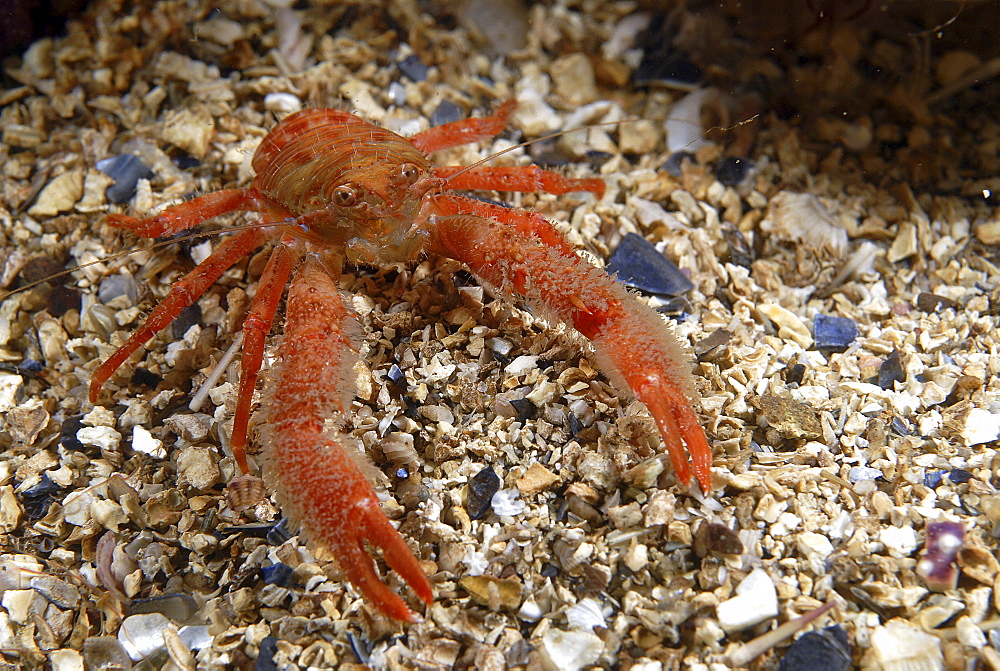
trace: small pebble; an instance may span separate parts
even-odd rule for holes
[[[420,59],[416,54],[412,54],[398,62],[397,66],[401,74],[409,78],[415,82],[425,81],[428,74],[428,68]]]
[[[136,192],[137,184],[140,179],[152,179],[155,173],[137,156],[133,154],[121,154],[100,160],[96,164],[97,168],[116,181],[106,189],[105,195],[109,203],[116,204],[125,203],[132,199]]]
[[[443,100],[432,112],[429,120],[432,127],[440,126],[449,123],[463,119],[467,115],[456,105],[448,100]]]
[[[674,177],[682,177],[682,165],[685,160],[691,161],[692,163],[696,161],[694,154],[687,151],[678,151],[671,154],[667,161],[663,164],[662,169],[670,175]]]
[[[875,479],[883,476],[883,472],[878,469],[861,466],[851,467],[848,476],[849,481],[853,483]]]
[[[649,293],[665,295],[679,295],[691,290],[694,286],[690,279],[674,264],[642,237],[634,233],[629,233],[623,239],[609,260],[606,271],[627,286]]]
[[[947,309],[958,309],[958,303],[946,297],[926,292],[922,292],[916,297],[914,305],[917,309],[926,313],[932,313]]]
[[[504,489],[496,492],[491,499],[490,504],[494,513],[499,516],[507,516],[512,517],[522,514],[526,508],[525,502],[519,499],[520,493],[518,489]]]
[[[778,671],[849,671],[852,667],[852,649],[846,630],[838,624],[818,631],[807,632],[797,639],[787,650],[778,665]]]
[[[491,509],[491,502],[494,496],[500,490],[501,481],[490,465],[473,476],[469,483],[466,507],[471,520],[477,520],[483,518]]]
[[[838,352],[846,351],[859,335],[859,330],[855,321],[848,318],[823,315],[817,315],[814,320],[814,336],[816,349]]]
[[[83,651],[84,661],[87,669],[130,669],[132,665],[128,654],[122,644],[113,636],[95,636],[86,638],[83,642]]]
[[[132,600],[130,607],[130,614],[133,615],[158,613],[175,622],[183,623],[194,618],[199,609],[199,604],[191,595],[183,593],[171,593],[145,598],[137,598]]]
[[[888,390],[892,390],[897,382],[901,384],[905,382],[906,377],[906,373],[903,367],[899,351],[893,351],[882,363],[879,368],[878,379],[878,385],[883,389]]]

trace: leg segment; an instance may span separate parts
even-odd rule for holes
[[[278,304],[294,265],[295,257],[286,245],[278,245],[271,254],[260,280],[248,314],[243,324],[244,337],[241,361],[241,374],[231,440],[231,449],[242,473],[247,475],[249,471],[246,455],[247,432],[251,403],[263,357],[265,339],[271,328]]]
[[[506,128],[509,115],[516,106],[516,101],[511,100],[506,102],[492,115],[480,118],[471,118],[449,123],[420,132],[409,139],[417,148],[426,153],[470,143],[478,140],[491,138],[498,134]]]
[[[453,189],[486,190],[528,192],[542,191],[558,195],[579,191],[591,192],[598,198],[602,198],[606,188],[604,180],[599,178],[573,179],[533,166],[495,167],[479,166],[472,168],[449,166],[435,168],[435,175],[447,180],[444,188]]]
[[[343,304],[335,281],[316,259],[309,258],[298,268],[289,290],[285,331],[278,349],[279,359],[266,408],[270,415],[265,430],[265,480],[276,493],[283,509],[309,538],[313,546],[331,552],[347,576],[369,602],[390,617],[413,622],[419,619],[399,596],[382,583],[364,546],[365,540],[381,549],[386,562],[410,585],[420,599],[429,604],[433,598],[431,587],[412,552],[381,510],[375,492],[359,466],[360,454],[350,454],[359,449],[348,436],[332,433],[325,426],[326,420],[342,415],[350,398],[344,391],[349,390],[355,345],[348,331],[355,323]]]
[[[622,382],[645,404],[657,423],[679,480],[689,483],[692,469],[702,491],[711,491],[711,449],[690,402],[695,392],[688,358],[674,336],[655,312],[637,300],[604,272],[576,256],[569,256],[513,228],[506,228],[500,222],[469,215],[455,215],[436,218],[437,228],[432,233],[432,251],[462,261],[475,274],[506,295],[518,295],[573,326],[593,343],[603,369]]]
[[[445,215],[470,214],[498,221],[522,234],[534,237],[551,247],[558,249],[566,255],[576,256],[576,252],[551,223],[538,213],[493,204],[467,197],[449,194],[434,196],[435,204],[439,212]]]
[[[172,321],[180,312],[200,297],[228,268],[263,242],[266,234],[260,229],[249,229],[235,234],[227,239],[204,261],[174,285],[166,298],[157,305],[141,327],[134,331],[124,345],[117,350],[97,368],[92,379],[89,394],[90,401],[95,403],[103,385],[118,368],[138,349]]]
[[[171,207],[158,214],[144,218],[140,218],[119,214],[109,214],[106,219],[109,224],[116,227],[125,228],[142,237],[156,237],[175,234],[189,229],[208,219],[235,211],[247,211],[270,212],[275,208],[264,199],[256,189],[249,188],[217,191]],[[282,213],[277,219],[284,218]]]

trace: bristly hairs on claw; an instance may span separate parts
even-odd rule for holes
[[[219,234],[251,229],[279,226],[289,222],[283,220],[275,222],[248,222],[233,224],[229,226],[208,231],[191,232],[166,240],[159,241],[141,249],[129,249],[55,273],[0,295],[0,301],[30,290],[52,280],[63,277],[92,266],[117,260],[142,251],[157,250],[176,243],[213,237]],[[445,179],[446,182],[504,155],[522,148],[526,148],[536,143],[561,137],[570,133],[610,126],[617,126],[642,120],[633,118],[607,122],[600,122],[554,132],[524,141],[491,154],[463,168]],[[713,131],[728,132],[755,121],[761,114],[755,114],[729,126],[714,126],[705,130],[701,137]]]

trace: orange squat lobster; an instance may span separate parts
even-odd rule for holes
[[[689,400],[695,393],[686,355],[660,317],[601,270],[584,261],[543,216],[446,193],[451,190],[544,191],[555,194],[586,190],[601,198],[606,187],[601,179],[570,179],[533,167],[434,167],[426,154],[493,136],[502,131],[515,103],[510,101],[492,116],[449,123],[405,138],[337,109],[309,109],[287,116],[263,140],[251,161],[256,175],[249,187],[214,192],[142,219],[111,213],[109,223],[147,237],[177,234],[211,218],[237,210],[258,212],[268,226],[237,231],[174,287],[138,330],[94,372],[89,397],[95,403],[105,382],[136,351],[196,299],[233,264],[269,239],[275,242],[244,324],[241,377],[231,443],[234,456],[244,474],[249,472],[245,451],[251,402],[269,331],[285,286],[289,283],[284,333],[277,348],[280,361],[261,408],[266,415],[262,440],[265,482],[317,552],[329,551],[361,594],[386,615],[400,620],[419,621],[400,596],[381,582],[364,541],[381,548],[387,565],[396,570],[424,603],[432,603],[433,591],[416,558],[382,511],[373,488],[349,452],[357,447],[351,437],[328,430],[324,421],[350,411],[357,323],[344,304],[337,285],[344,262],[373,265],[413,261],[427,252],[455,259],[502,296],[524,298],[577,329],[594,344],[601,364],[624,381],[655,417],[680,481],[689,482],[692,470],[703,492],[711,490],[711,451]]]

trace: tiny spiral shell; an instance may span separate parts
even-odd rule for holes
[[[250,475],[242,475],[231,480],[225,490],[227,503],[230,509],[238,513],[248,509],[254,506],[266,496],[266,487],[260,478]]]

